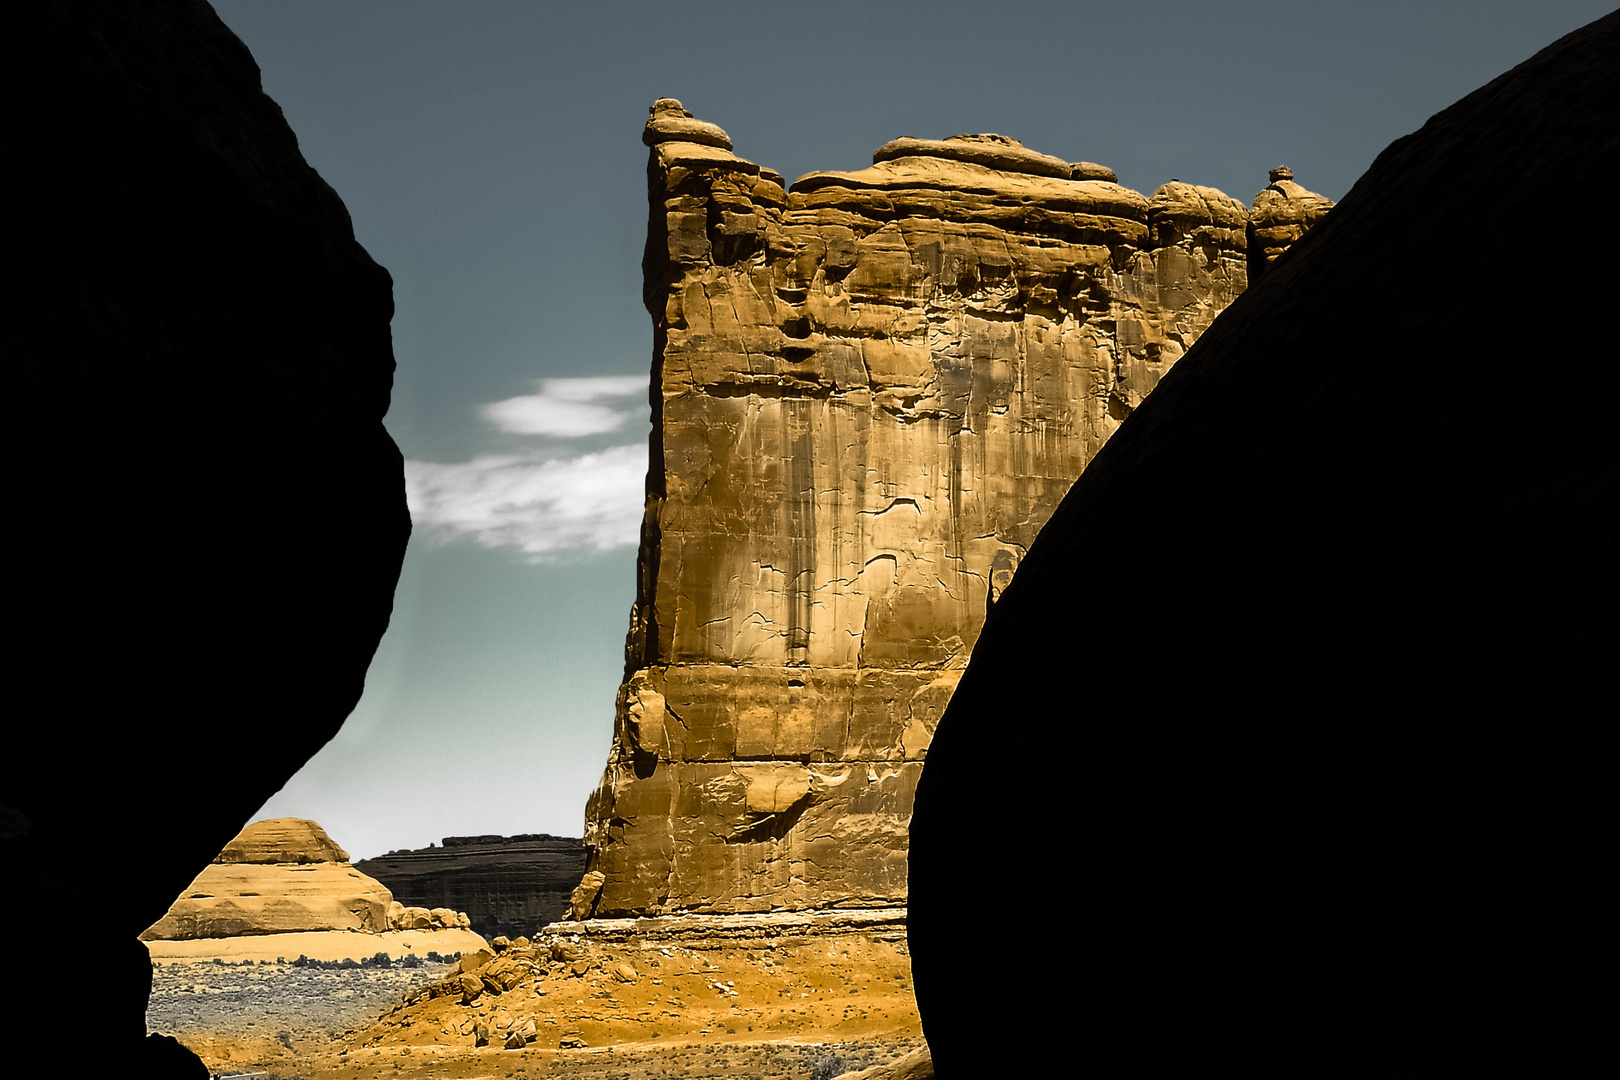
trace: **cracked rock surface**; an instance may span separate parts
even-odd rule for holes
[[[1116,183],[1107,167],[1040,154],[1002,135],[891,140],[864,171],[812,173],[793,183],[732,153],[729,136],[662,98],[648,119],[650,209],[643,296],[654,323],[653,436],[638,585],[610,762],[586,812],[590,870],[603,878],[574,917],[905,904],[907,821],[927,746],[987,614],[1064,493],[1117,427],[1247,283],[1248,208],[1217,190],[1172,181],[1148,198]]]

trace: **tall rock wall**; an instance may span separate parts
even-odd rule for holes
[[[906,901],[906,825],[923,756],[989,610],[1065,492],[1115,429],[1246,284],[1248,209],[1217,190],[1172,181],[1147,197],[1116,183],[1110,169],[1041,155],[999,136],[896,140],[879,149],[869,170],[811,173],[785,189],[781,176],[733,154],[726,134],[665,98],[654,105],[648,124],[650,207],[644,298],[654,323],[653,436],[638,585],[610,762],[586,813],[591,869],[604,875],[595,915],[889,905]],[[1092,573],[1133,573],[1127,565],[1098,565]]]

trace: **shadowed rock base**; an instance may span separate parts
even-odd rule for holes
[[[1620,494],[1616,353],[1607,312],[1620,281],[1591,213],[1620,196],[1620,14],[1572,34],[1390,146],[1338,206],[1222,315],[1092,462],[1040,535],[990,618],[931,746],[912,821],[910,930],[922,1020],[942,1078],[1039,1074],[1055,1054],[1070,1074],[1107,1077],[1571,1077],[1611,1055],[1596,990],[1613,969],[1612,912],[1600,909],[1599,884],[1612,843],[1607,713],[1612,712]],[[1070,934],[1053,940],[1043,920],[1005,922],[1008,954],[1031,958],[992,1003],[963,995],[962,930],[983,912],[984,898],[960,887],[960,853],[1000,850],[1033,880],[1030,903],[1062,908]],[[1066,973],[1057,989],[1036,970]]]

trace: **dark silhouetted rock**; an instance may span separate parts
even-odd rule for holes
[[[8,5],[3,50],[9,203],[3,340],[13,526],[8,532],[9,710],[1,803],[5,805],[3,918],[16,923],[14,906],[50,910],[101,958],[97,1053],[116,1062],[144,1043],[149,964],[135,938],[341,724],[360,695],[366,668],[387,622],[408,530],[400,455],[382,425],[392,385],[391,279],[356,242],[344,204],[306,162],[247,49],[200,0],[35,2]],[[55,1004],[23,1002],[5,1014],[16,1032],[42,1032],[56,1025],[35,1014]],[[9,1066],[28,1050],[8,1044]]]
[[[580,839],[540,834],[512,836],[445,837],[441,847],[392,852],[353,864],[356,869],[381,881],[400,903],[451,909],[467,916],[471,928],[486,938],[527,934],[564,916],[586,865],[586,851]]]
[[[1606,1056],[1613,949],[1604,870],[1612,843],[1610,724],[1616,645],[1620,472],[1616,348],[1608,309],[1620,285],[1602,222],[1620,191],[1620,14],[1570,35],[1390,146],[1338,206],[1226,310],[1095,458],[1037,539],[988,621],[930,748],[912,823],[910,934],[919,1007],[940,1076],[1039,1075],[1055,1052],[1074,1075],[1113,1077],[1480,1078],[1583,1075]],[[983,892],[963,887],[963,853],[999,852],[1028,877],[1018,905],[998,925],[1028,974],[1058,964],[1063,983],[1002,971],[997,995],[957,992],[980,974],[964,961],[962,933],[984,913]]]

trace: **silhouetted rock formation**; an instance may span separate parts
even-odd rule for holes
[[[868,170],[811,173],[784,190],[781,176],[732,154],[728,136],[663,98],[648,117],[650,214],[643,297],[654,321],[653,442],[638,588],[611,760],[587,811],[586,842],[602,880],[586,913],[739,912],[904,904],[906,824],[925,749],[990,607],[1070,483],[1169,367],[1245,287],[1247,209],[1215,189],[1171,181],[1147,197],[1117,184],[1106,167],[1042,155],[998,134],[895,140],[878,149]]]
[[[78,927],[99,958],[95,1055],[107,1069],[141,1050],[149,962],[137,938],[262,803],[337,730],[360,694],[366,667],[386,625],[408,530],[400,455],[382,426],[392,381],[391,281],[356,242],[343,203],[308,165],[243,44],[199,0],[41,0],[8,6],[4,58],[10,221],[3,347],[13,500],[6,613],[14,641],[3,787],[4,918],[45,906]],[[5,993],[12,1065],[59,1029],[58,1004],[14,980]],[[200,791],[190,777],[227,778]]]
[[[443,846],[393,852],[356,863],[354,867],[386,884],[400,902],[428,907],[444,907],[467,913],[472,929],[485,937],[533,935],[540,927],[564,917],[572,890],[579,883],[587,859],[582,840],[535,833],[513,836],[444,837]]]
[[[1605,310],[1620,289],[1614,258],[1589,211],[1620,196],[1620,14],[1562,40],[1390,146],[1335,209],[1216,322],[1093,461],[1037,540],[989,620],[931,746],[912,825],[910,929],[919,1004],[941,1078],[1039,1074],[1055,1052],[1075,1075],[1118,1077],[1511,1077],[1580,1075],[1606,1056],[1613,950],[1604,853],[1612,847],[1608,738],[1616,649],[1620,466],[1616,351]],[[982,919],[986,898],[962,883],[962,853],[1003,852],[1006,874],[1027,874],[1029,913],[1062,912],[1062,921],[1001,919],[999,947],[1025,967],[999,971],[997,996],[956,994],[955,986],[983,976],[963,960],[963,930]],[[1035,972],[1062,971],[1060,991]]]

